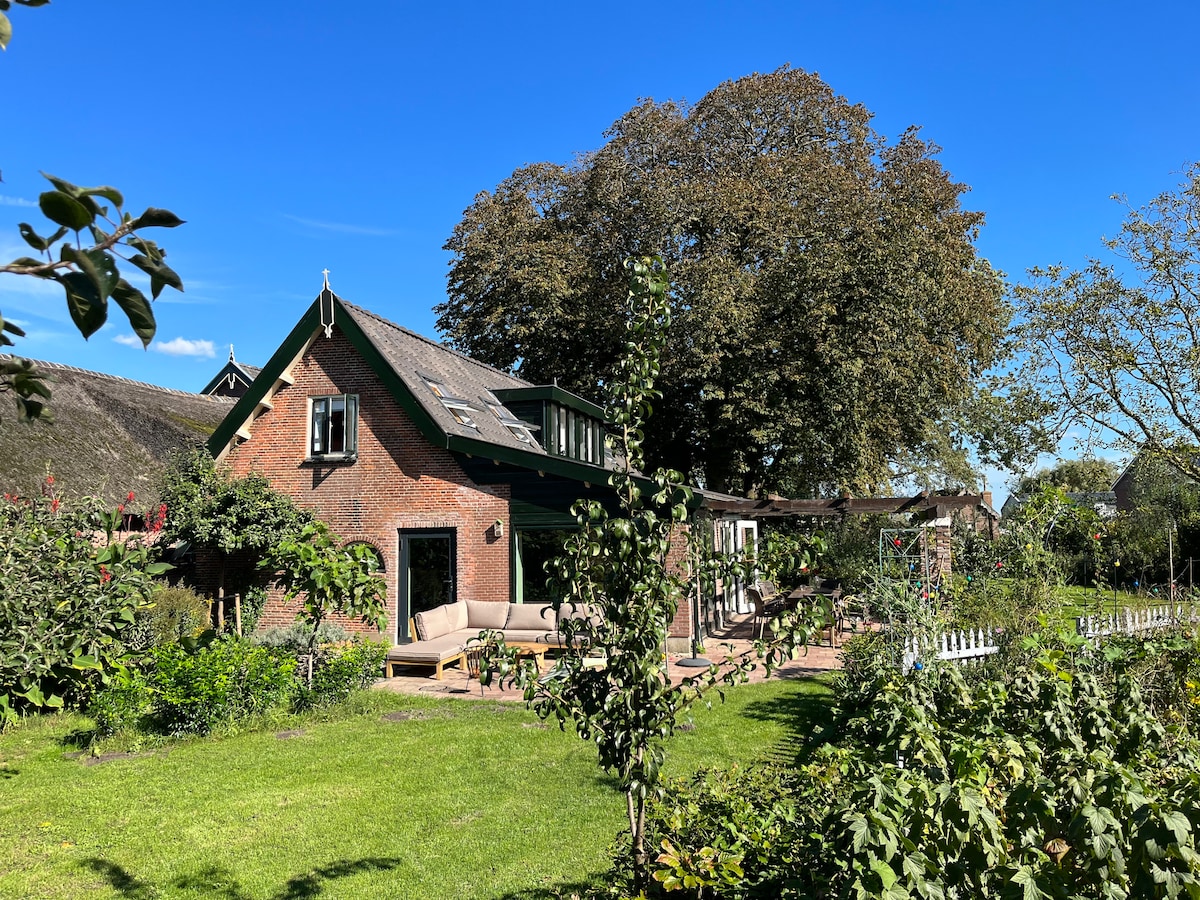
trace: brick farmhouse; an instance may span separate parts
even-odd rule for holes
[[[576,527],[569,508],[579,498],[615,501],[607,482],[612,463],[604,444],[604,409],[555,385],[535,385],[474,360],[343,301],[327,285],[210,438],[209,452],[239,476],[254,471],[328,523],[345,542],[368,542],[380,554],[388,587],[389,623],[384,638],[400,644],[409,641],[408,621],[416,612],[457,599],[503,602],[548,601],[542,564],[553,552],[562,530]],[[272,594],[260,622],[263,626],[291,624],[297,611]],[[690,610],[685,600],[671,628],[676,644],[685,644],[690,634]],[[680,560],[687,542],[681,535]]]

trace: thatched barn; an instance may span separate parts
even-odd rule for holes
[[[53,473],[58,496],[96,495],[113,504],[124,501],[130,491],[136,493],[139,512],[156,501],[160,477],[172,453],[201,445],[233,406],[232,398],[196,394],[50,362],[37,362],[52,392],[52,421],[21,422],[12,404],[0,409],[0,491],[25,496],[40,493],[47,473]]]

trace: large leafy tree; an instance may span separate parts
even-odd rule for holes
[[[936,160],[937,148],[910,129],[890,144],[871,128],[869,111],[838,96],[817,75],[787,68],[720,84],[693,106],[644,100],[613,124],[604,146],[569,166],[543,163],[521,167],[490,192],[479,193],[446,245],[452,254],[447,301],[438,307],[438,326],[456,348],[539,383],[553,380],[587,395],[612,378],[624,347],[621,259],[660,250],[673,273],[672,330],[662,358],[663,413],[647,426],[647,463],[675,468],[708,487],[745,493],[768,490],[810,495],[844,487],[861,494],[929,467],[956,481],[970,480],[963,448],[968,424],[987,420],[974,402],[979,376],[996,360],[1007,317],[1001,280],[973,246],[983,216],[960,205],[965,186],[954,182]]]
[[[1021,478],[1014,493],[1024,495],[1046,487],[1051,487],[1067,492],[1100,492],[1110,490],[1121,473],[1121,467],[1115,461],[1094,457],[1086,457],[1082,459],[1061,459],[1052,466]]]
[[[73,323],[87,339],[107,321],[109,300],[117,304],[144,345],[149,345],[157,329],[153,312],[145,294],[120,275],[118,259],[133,266],[149,276],[152,297],[156,300],[164,286],[183,291],[181,279],[165,262],[166,251],[144,236],[145,228],[178,227],[183,221],[168,210],[151,207],[136,216],[126,211],[123,193],[110,186],[82,187],[43,172],[51,189],[39,194],[38,207],[47,224],[19,223],[21,238],[40,256],[24,256],[0,265],[0,273],[25,276],[55,282],[63,291]],[[0,395],[10,394],[21,417],[32,419],[43,415],[51,393],[39,371],[27,360],[10,358],[0,360]],[[6,49],[13,32],[6,13],[14,2],[27,7],[43,6],[50,0],[0,0],[0,50]],[[23,329],[0,316],[0,349],[14,345],[13,337],[24,337]]]
[[[1019,378],[1055,404],[1059,425],[1088,427],[1096,444],[1156,457],[1186,476],[1200,480],[1200,325],[1200,166],[1191,166],[1181,184],[1139,208],[1130,208],[1119,235],[1103,242],[1111,258],[1093,259],[1077,271],[1060,266],[1031,270],[1029,282],[1015,289],[1018,319],[1015,331],[1026,360]]]

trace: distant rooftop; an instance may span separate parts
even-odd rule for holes
[[[52,397],[49,405],[54,421],[22,422],[13,405],[0,398],[0,489],[26,497],[39,493],[47,471],[54,474],[58,493],[66,495],[97,495],[114,504],[123,501],[131,490],[138,496],[137,509],[156,501],[160,477],[172,453],[201,445],[233,405],[231,399],[197,394],[57,363],[33,361],[46,374]]]

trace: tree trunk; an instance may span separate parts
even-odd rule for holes
[[[635,896],[643,892],[648,884],[648,867],[645,846],[645,798],[632,788],[626,790],[627,804],[627,812],[630,824],[633,876],[633,888]]]

